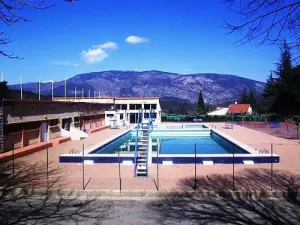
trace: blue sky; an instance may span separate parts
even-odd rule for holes
[[[279,55],[279,49],[275,46],[268,45],[260,46],[254,43],[239,47],[235,47],[231,44],[242,36],[236,35],[226,35],[227,31],[223,27],[225,19],[234,22],[236,19],[234,14],[228,10],[222,0],[126,0],[83,0],[73,3],[66,3],[61,0],[56,0],[56,6],[46,10],[27,10],[23,12],[26,17],[33,19],[31,23],[21,23],[5,29],[6,35],[12,39],[12,43],[1,48],[10,53],[14,53],[25,59],[21,60],[13,60],[0,57],[0,71],[4,72],[4,77],[10,84],[18,83],[21,75],[24,82],[34,81],[61,80],[68,78],[80,73],[108,70],[161,70],[186,74],[211,72],[232,74],[263,81],[268,77],[269,71],[273,69]]]

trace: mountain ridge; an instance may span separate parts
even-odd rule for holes
[[[181,74],[155,70],[141,71],[108,70],[106,71],[83,73],[75,75],[67,80],[67,96],[74,96],[75,86],[77,96],[81,96],[81,89],[87,97],[90,89],[90,96],[93,97],[95,92],[97,97],[100,91],[100,96],[118,96],[122,97],[137,96],[157,96],[163,98],[172,98],[186,100],[193,103],[197,101],[199,91],[201,90],[206,103],[216,105],[224,102],[237,101],[244,89],[253,90],[258,96],[262,93],[265,83],[251,79],[229,74],[205,73]],[[54,83],[54,91],[55,95],[60,96],[64,95],[64,81],[60,81]],[[37,92],[37,82],[23,83],[23,90]],[[51,94],[51,82],[47,83],[41,83],[41,91],[44,95]],[[20,88],[18,84],[16,85],[9,85],[10,89],[16,90]]]

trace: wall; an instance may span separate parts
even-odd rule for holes
[[[99,114],[99,112],[104,112],[103,106],[99,104],[77,103],[64,103],[60,102],[44,101],[14,101],[8,100],[4,102],[4,124],[19,123],[29,122],[36,121],[45,121],[45,117],[46,115],[48,120],[55,119],[59,119],[61,124],[62,119],[71,117],[74,121],[73,117],[78,117],[82,116],[87,115]]]
[[[12,149],[21,148],[22,146],[22,132],[15,132],[17,133],[12,133],[4,136],[4,151],[7,151]]]
[[[93,116],[83,117],[82,120],[83,127],[87,130],[94,129],[105,125],[104,119],[105,121],[105,116],[103,115],[95,115]]]
[[[55,125],[57,126],[53,126],[49,127],[49,140],[56,139],[54,138],[59,138],[61,135],[61,131],[59,125]]]
[[[35,129],[31,130],[25,130],[24,133],[24,138],[23,136],[24,142],[24,147],[30,145],[37,143],[41,142],[40,141],[40,129]]]

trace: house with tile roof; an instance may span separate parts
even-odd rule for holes
[[[236,104],[230,104],[229,106],[226,114],[236,114],[251,115],[252,113],[252,109],[250,105],[251,104],[240,104],[234,103]]]

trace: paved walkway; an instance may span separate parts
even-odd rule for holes
[[[6,199],[2,203],[2,214],[0,217],[0,224],[38,224],[45,225],[53,224],[66,225],[70,224],[85,225],[99,224],[108,225],[134,225],[138,224],[143,225],[164,225],[179,224],[183,225],[200,224],[210,224],[215,225],[232,224],[249,225],[247,224],[259,225],[263,225],[267,224],[274,225],[282,224],[299,225],[300,209],[299,200],[291,199],[263,199],[259,200],[238,198],[234,199],[226,198],[200,198],[184,196],[175,198],[173,196],[157,199],[137,198],[125,199],[121,197],[115,200],[107,199],[97,199],[81,200],[77,198],[56,198],[49,196],[46,198],[28,198],[24,197],[16,199]]]

